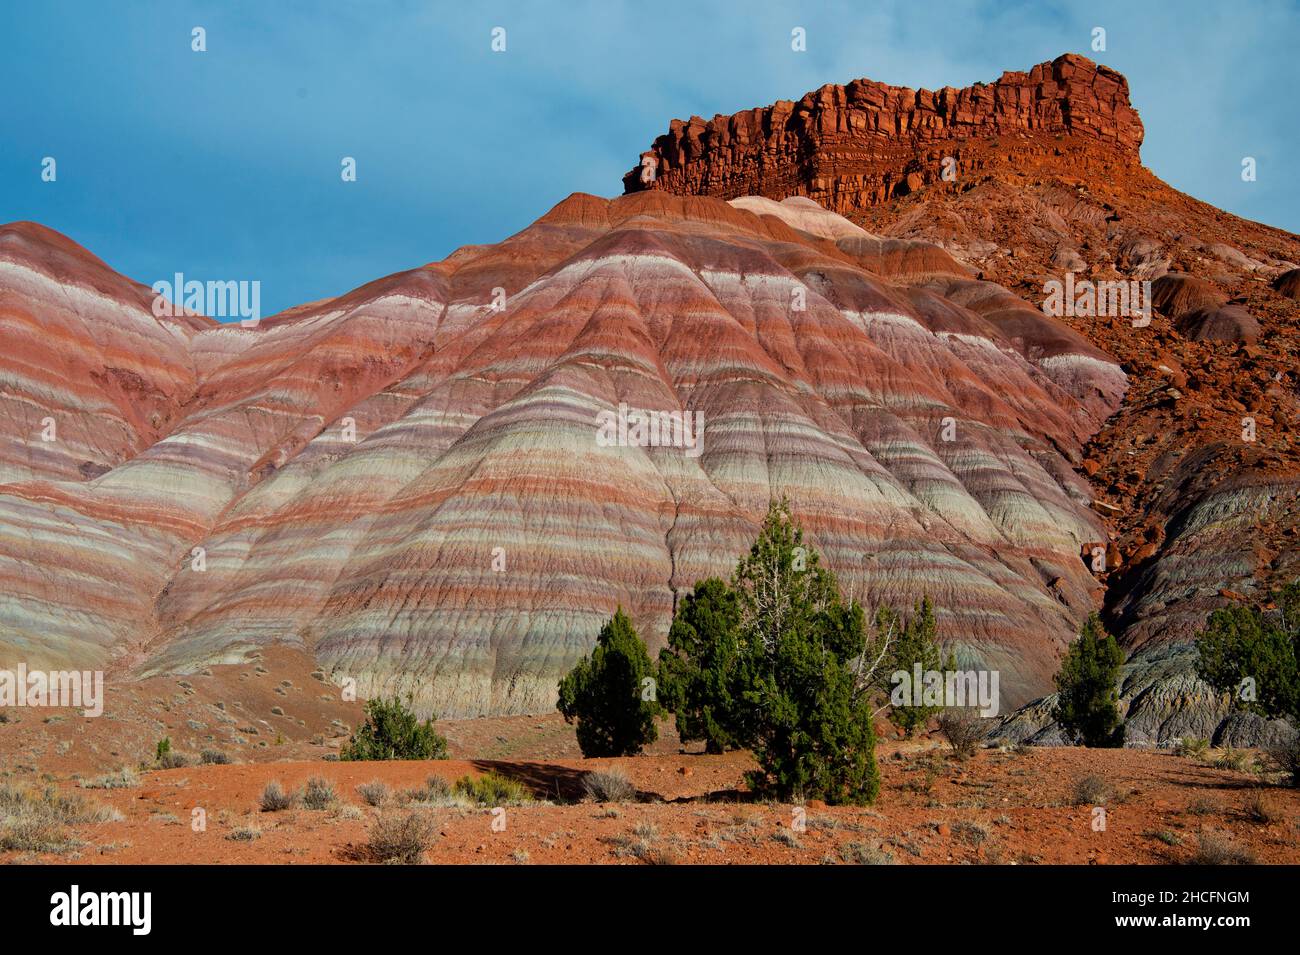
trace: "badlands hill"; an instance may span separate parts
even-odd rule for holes
[[[1006,708],[1046,694],[1061,650],[1087,612],[1103,606],[1130,648],[1152,648],[1143,676],[1153,739],[1179,728],[1168,717],[1204,690],[1177,671],[1177,650],[1209,607],[1295,570],[1294,305],[1284,275],[1300,258],[1300,239],[1225,215],[1172,190],[1139,165],[1142,128],[1119,75],[1074,56],[984,86],[928,94],[861,81],[753,112],[675,125],[653,148],[654,180],[634,170],[620,199],[574,194],[517,235],[242,328],[193,315],[155,318],[152,293],[60,235],[30,222],[0,226],[0,666],[107,668],[117,681],[236,662],[271,646],[309,654],[333,681],[355,678],[360,695],[411,691],[421,709],[452,717],[544,712],[553,706],[556,678],[593,644],[598,627],[621,603],[654,650],[663,642],[675,602],[702,576],[729,573],[773,496],[785,496],[846,589],[866,605],[932,597],[962,665],[998,668]],[[1040,306],[1044,280],[1063,273],[1160,279],[1164,300],[1152,323],[1045,316]],[[604,442],[601,423],[620,410],[698,414],[702,439],[693,447]],[[1084,556],[1103,544],[1108,571],[1096,575]],[[1240,418],[1255,417],[1259,439],[1242,442]]]
[[[914,90],[861,80],[732,116],[674,121],[624,180],[626,189],[720,196],[807,197],[885,239],[933,242],[975,273],[1039,307],[1052,280],[1151,281],[1155,309],[1147,325],[1126,316],[1062,316],[1061,321],[1120,363],[1130,384],[1120,409],[1088,442],[1081,470],[1106,525],[1105,618],[1134,656],[1125,690],[1138,718],[1130,733],[1140,740],[1226,731],[1224,706],[1188,675],[1189,645],[1209,611],[1234,599],[1265,598],[1269,589],[1300,575],[1300,441],[1297,388],[1300,383],[1300,237],[1235,217],[1172,189],[1141,164],[1142,127],[1121,74],[1076,55],[1065,56],[969,89]],[[645,166],[654,168],[654,180],[642,182]]]
[[[1104,533],[1078,468],[1086,442],[1120,401],[1126,379],[1115,363],[1074,332],[982,281],[929,243],[880,239],[807,201],[721,200],[650,193],[611,201],[577,194],[501,245],[475,248],[251,328],[153,317],[150,294],[56,234],[26,223],[0,231],[1,320],[7,345],[0,548],[6,567],[0,618],[5,664],[106,667],[121,675],[187,672],[275,643],[309,650],[333,678],[355,677],[362,695],[401,689],[447,717],[547,710],[558,675],[589,648],[601,623],[622,603],[654,646],[662,642],[677,598],[706,574],[726,574],[750,541],[772,495],[787,495],[845,585],[868,603],[934,597],[964,659],[1002,669],[1004,692],[1017,703],[1042,693],[1062,644],[1100,596],[1079,549]],[[605,446],[598,417],[620,406],[702,415],[698,447]],[[47,418],[57,422],[57,441],[41,440]]]

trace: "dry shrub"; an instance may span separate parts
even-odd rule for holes
[[[1074,784],[1072,794],[1072,804],[1076,806],[1102,806],[1114,799],[1114,793],[1110,785],[1100,777],[1093,774],[1079,778]]]
[[[1199,835],[1198,849],[1187,862],[1193,865],[1253,865],[1257,861],[1249,849],[1237,845],[1226,835],[1212,831],[1205,831]]]
[[[312,777],[307,782],[301,797],[302,803],[307,810],[325,810],[334,806],[338,801],[338,797],[332,782],[320,777]]]
[[[636,798],[637,789],[627,776],[619,770],[612,769],[603,771],[592,771],[584,774],[582,782],[586,796],[597,802],[626,802]]]
[[[77,793],[63,793],[57,787],[49,786],[39,792],[27,786],[4,783],[0,785],[0,851],[65,852],[79,844],[66,830],[66,826],[114,821],[122,817],[113,808],[89,801]]]
[[[939,731],[952,748],[955,755],[963,759],[974,756],[985,734],[984,723],[977,710],[969,707],[953,707],[944,710],[937,718]]]
[[[370,830],[368,847],[375,860],[388,864],[419,864],[423,859],[424,853],[433,845],[436,824],[433,819],[417,811],[399,814],[380,815]]]
[[[392,797],[392,792],[389,786],[381,780],[376,779],[356,787],[358,793],[366,804],[373,807],[380,807],[388,803]]]
[[[279,781],[272,780],[265,786],[260,803],[263,812],[275,812],[291,809],[297,804],[298,796],[296,792],[286,792]]]

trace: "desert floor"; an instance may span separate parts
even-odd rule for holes
[[[1215,767],[1225,754],[1212,750],[1198,758],[1166,751],[1033,748],[985,749],[969,760],[955,760],[937,737],[882,740],[877,750],[882,779],[880,797],[871,808],[802,806],[755,801],[743,788],[749,755],[684,752],[669,723],[645,756],[583,760],[571,729],[557,714],[438,722],[450,745],[450,760],[426,762],[349,763],[330,760],[362,712],[289,656],[268,657],[186,678],[160,678],[112,693],[104,717],[11,708],[0,716],[0,783],[38,793],[49,786],[116,810],[113,821],[70,825],[61,851],[0,850],[0,861],[52,863],[370,863],[370,831],[380,816],[416,811],[435,822],[430,863],[572,864],[706,863],[1088,864],[1177,863],[1233,858],[1262,863],[1300,863],[1300,792],[1256,771],[1257,755],[1237,752],[1237,768]],[[504,829],[490,807],[401,808],[396,799],[379,808],[367,805],[355,787],[379,779],[397,795],[437,776],[450,781],[491,771],[517,779],[531,791],[534,802],[504,807]],[[271,780],[295,790],[313,775],[331,781],[339,799],[330,809],[261,812],[260,793]],[[582,777],[587,770],[619,768],[638,789],[635,798],[601,804],[583,796]],[[219,749],[235,762],[140,771],[163,735],[183,754]],[[99,780],[127,766],[138,771],[127,788],[99,788]]]

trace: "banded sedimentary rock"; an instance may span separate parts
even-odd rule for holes
[[[130,322],[148,328],[136,359],[149,369],[175,353],[189,373],[177,410],[100,475],[67,474],[0,486],[0,664],[16,658],[109,665],[122,675],[187,671],[277,642],[309,649],[336,679],[356,678],[361,695],[410,691],[422,709],[455,716],[541,711],[553,705],[556,678],[590,647],[600,625],[621,603],[654,648],[662,643],[676,600],[703,576],[728,573],[750,542],[770,498],[785,495],[846,590],[868,605],[935,598],[944,634],[967,664],[999,668],[1007,707],[1043,691],[1062,645],[1099,596],[1079,549],[1104,533],[1084,481],[1074,473],[1085,443],[1123,396],[1126,377],[1107,354],[927,243],[879,238],[808,201],[720,200],[649,193],[611,201],[575,194],[518,235],[263,321],[253,330],[187,318],[183,333],[154,318],[133,283]],[[703,425],[689,441],[602,441],[600,421],[629,410],[691,415]],[[38,323],[46,304],[6,287]],[[82,284],[125,283],[100,264]],[[43,252],[26,250],[24,267],[40,270]]]
[[[1270,589],[1300,576],[1300,317],[1296,301],[1300,238],[1286,231],[1236,218],[1169,187],[1141,164],[1142,129],[1123,77],[1078,55],[1068,56],[964,90],[918,91],[863,81],[821,88],[798,100],[727,116],[672,123],[624,180],[625,190],[728,197],[747,192],[774,202],[790,197],[811,197],[885,243],[940,247],[969,273],[913,282],[1000,324],[1002,333],[1015,342],[1018,317],[1043,303],[1049,282],[1151,282],[1151,310],[1141,322],[1126,314],[1090,312],[1061,319],[1074,332],[1121,361],[1131,376],[1123,404],[1088,443],[1083,469],[1107,526],[1104,619],[1133,655],[1126,693],[1145,741],[1167,738],[1199,720],[1173,720],[1154,702],[1179,693],[1191,658],[1169,648],[1193,640],[1211,610],[1239,598],[1266,603]],[[1084,403],[1092,371],[1073,347],[1061,359],[1038,357],[1039,369]],[[1111,406],[1109,393],[1094,398],[1094,415]],[[968,293],[961,286],[972,279],[983,280]]]

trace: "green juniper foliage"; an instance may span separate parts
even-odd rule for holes
[[[742,746],[744,702],[741,698],[745,681],[741,673],[744,664],[740,639],[740,611],[736,595],[723,580],[710,578],[700,583],[682,601],[669,631],[667,645],[659,654],[659,686],[661,703],[674,714],[679,735],[683,742],[704,740],[707,752],[718,753]]]
[[[804,544],[802,532],[794,523],[787,502],[772,503],[756,542],[739,562],[729,585],[715,579],[701,582],[679,607],[660,665],[665,704],[676,713],[683,739],[703,739],[711,752],[740,746],[751,749],[760,768],[748,778],[754,792],[777,799],[819,798],[831,803],[865,804],[875,800],[879,786],[869,694],[857,683],[855,666],[866,645],[863,609],[842,600],[834,576],[820,564],[819,556]]]
[[[654,680],[654,670],[645,645],[620,607],[599,633],[596,647],[560,681],[557,707],[569,723],[577,723],[576,736],[584,757],[634,755],[658,738],[655,718],[662,710],[654,695],[645,693],[646,680]]]
[[[890,646],[887,665],[881,668],[886,677],[889,673],[903,671],[912,676],[915,665],[920,664],[922,671],[940,671],[942,665],[940,648],[936,640],[936,624],[931,601],[927,596],[914,608],[913,614],[904,624],[890,608],[881,608],[877,615],[877,632],[885,625],[893,624],[897,637]],[[921,705],[922,686],[913,686],[913,705],[890,707],[889,720],[909,738],[933,716],[944,708],[940,705]],[[955,669],[955,659],[950,657],[951,669]]]
[[[1300,642],[1300,580],[1285,586],[1273,599],[1276,610],[1270,614],[1257,606],[1230,606],[1210,613],[1205,629],[1198,637],[1198,675],[1218,691],[1231,694],[1234,707],[1271,718],[1287,716],[1300,720],[1300,666],[1297,662],[1297,649]]]
[[[1113,636],[1106,633],[1098,615],[1093,613],[1084,624],[1078,639],[1071,643],[1055,678],[1059,696],[1054,716],[1067,734],[1089,747],[1120,747],[1124,741],[1124,724],[1118,709],[1118,681],[1123,655]]]
[[[445,739],[435,731],[432,717],[421,723],[409,706],[395,696],[390,699],[375,698],[368,701],[365,708],[365,721],[339,753],[340,760],[422,760],[447,758],[447,744]]]

